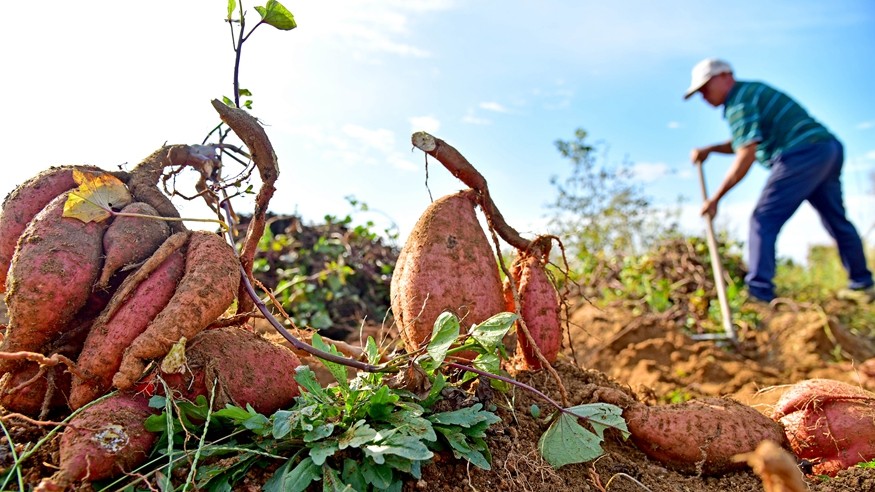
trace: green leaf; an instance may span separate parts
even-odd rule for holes
[[[367,355],[367,359],[370,364],[378,364],[380,361],[380,352],[379,347],[376,343],[373,337],[369,336],[366,343],[365,352]]]
[[[323,475],[323,492],[348,492],[352,490],[351,486],[343,483],[338,474],[337,470],[327,465],[322,465]]]
[[[324,441],[316,443],[309,448],[309,456],[313,461],[314,464],[321,466],[324,464],[327,458],[333,456],[338,450],[338,446],[337,442],[332,440],[333,441]]]
[[[377,434],[377,432],[366,423],[364,419],[363,419],[356,422],[355,424],[338,437],[338,448],[341,450],[348,448],[346,447],[358,448],[367,443],[373,441]]]
[[[442,373],[438,372],[435,377],[428,395],[421,403],[424,407],[429,408],[441,399],[441,391],[447,386],[446,380]]]
[[[460,326],[458,318],[450,312],[444,312],[439,315],[434,324],[431,339],[427,347],[427,352],[437,364],[442,363],[449,349],[459,336],[460,332]]]
[[[498,354],[488,353],[486,354],[481,354],[476,357],[472,363],[475,368],[493,374],[500,372],[501,366],[501,362]]]
[[[568,408],[567,410],[587,420],[600,439],[604,439],[604,430],[608,428],[614,428],[621,431],[624,439],[628,438],[630,434],[626,422],[622,416],[622,409],[618,406],[606,403],[593,403]]]
[[[333,432],[334,428],[334,423],[321,424],[319,425],[315,426],[312,430],[304,434],[304,441],[309,443],[323,439],[330,436]]]
[[[414,412],[404,410],[393,413],[389,418],[388,422],[393,425],[399,432],[428,441],[435,441],[437,437],[430,421],[422,417],[418,414]]]
[[[251,91],[247,89],[242,88],[240,89],[239,89],[238,93],[240,96],[244,96],[251,97],[252,95]]]
[[[375,420],[384,420],[388,418],[394,407],[394,403],[398,401],[400,397],[396,393],[391,392],[389,388],[385,386],[381,386],[370,398],[370,405],[368,408],[368,415]]]
[[[272,416],[273,420],[273,424],[272,435],[274,439],[281,439],[290,433],[293,427],[293,412],[285,410],[278,411]]]
[[[452,411],[433,414],[427,417],[433,424],[450,425],[456,425],[464,427],[470,427],[482,422],[486,422],[490,425],[501,420],[497,415],[487,411],[481,411],[482,403],[477,403],[472,406]]]
[[[295,459],[291,459],[281,466],[273,476],[263,485],[263,492],[302,492],[306,490],[313,481],[320,479],[322,475],[320,467],[314,464],[311,458],[306,457],[293,468],[290,467]]]
[[[217,411],[213,413],[213,416],[226,418],[236,423],[240,423],[250,418],[251,414],[244,409],[234,405],[227,404],[225,408]]]
[[[291,12],[286,9],[282,4],[275,0],[268,0],[264,7],[256,6],[255,9],[261,15],[263,22],[281,30],[290,30],[297,27],[294,17]]]
[[[376,490],[385,490],[390,486],[393,480],[393,471],[391,467],[375,463],[373,460],[366,460],[361,464],[360,468],[362,475],[367,483],[371,484]]]
[[[538,449],[543,458],[555,469],[571,463],[581,463],[590,461],[602,455],[603,451],[600,445],[601,441],[598,436],[582,427],[578,422],[576,417],[562,412],[540,439],[538,443]]]
[[[296,382],[320,401],[325,402],[328,398],[326,394],[316,378],[315,374],[307,365],[301,365],[294,369],[296,373],[294,378]]]
[[[399,434],[394,434],[385,440],[383,444],[374,444],[363,447],[366,456],[370,457],[378,464],[383,464],[385,461],[385,455],[394,455],[413,460],[424,460],[432,458],[433,454],[418,438]]]
[[[338,363],[320,359],[341,387],[345,390],[349,390],[347,367]],[[314,333],[311,340],[311,344],[316,349],[336,355],[341,355],[335,346],[329,347],[316,332]]]
[[[227,19],[231,21],[234,12],[236,8],[236,0],[228,0],[227,7]]]
[[[472,328],[471,335],[474,339],[490,353],[494,352],[496,348],[502,341],[504,337],[517,319],[517,315],[509,312],[502,312],[493,316]]]
[[[343,481],[351,486],[354,490],[361,491],[367,490],[367,485],[368,483],[362,473],[362,467],[358,461],[347,458],[344,461],[342,476]]]

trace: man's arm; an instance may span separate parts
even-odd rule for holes
[[[731,140],[721,143],[695,149],[691,153],[691,160],[693,163],[704,162],[706,160],[710,153],[714,152],[724,154],[733,154],[734,152]]]
[[[755,155],[757,148],[757,143],[755,142],[738,149],[735,153],[735,158],[723,181],[714,194],[705,201],[701,210],[701,215],[707,215],[714,217],[717,212],[717,204],[722,197],[739,182],[743,179],[750,169],[755,159]]]

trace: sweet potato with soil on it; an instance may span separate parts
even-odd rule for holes
[[[736,455],[753,452],[762,441],[770,440],[785,448],[789,446],[780,425],[751,407],[727,398],[706,398],[691,400],[680,404],[649,406],[635,400],[629,395],[618,390],[602,388],[595,394],[599,401],[616,405],[623,408],[623,415],[634,444],[649,457],[669,468],[684,473],[717,475],[746,467],[745,463],[732,459]]]
[[[783,425],[792,449],[799,458],[807,459],[813,462],[812,473],[834,476],[840,471],[859,463],[875,459],[875,394],[849,384],[827,379],[813,379],[799,382],[782,395],[776,405],[773,418]]]
[[[158,435],[145,430],[144,421],[155,412],[148,405],[148,400],[145,396],[131,393],[121,393],[112,396],[84,410],[70,421],[60,438],[60,470],[41,484],[46,490],[61,490],[84,481],[91,482],[111,478],[131,471],[146,461]]]
[[[29,360],[19,362],[0,379],[0,403],[6,410],[42,418],[52,409],[66,408],[70,392],[71,378],[69,367],[57,357],[58,365],[44,367],[43,375],[39,374],[40,364]],[[75,361],[82,347],[96,316],[95,310],[106,304],[105,296],[95,294],[60,337],[39,350],[48,358],[58,355],[66,357],[70,361]]]
[[[63,210],[69,191],[58,196],[33,219],[20,238],[7,279],[7,293],[6,300],[9,322],[0,352],[35,351],[58,336],[88,300],[102,265],[102,236],[107,226],[105,222],[83,222],[75,218],[62,217]],[[3,360],[0,364],[0,374],[5,372],[15,364]]]
[[[280,409],[291,406],[300,391],[294,378],[296,369],[301,363],[297,356],[287,347],[273,343],[257,334],[235,326],[204,330],[188,342],[185,355],[186,362],[181,373],[162,373],[162,377],[172,387],[180,391],[184,397],[194,400],[198,395],[205,395],[209,401],[209,393],[215,379],[216,387],[215,408],[224,408],[226,403],[244,407],[248,404],[261,414],[269,415]]]
[[[106,286],[114,273],[123,267],[141,262],[149,257],[167,238],[170,234],[170,228],[166,221],[151,218],[126,216],[122,215],[115,218],[106,231],[103,237],[105,260],[98,284],[100,287]],[[158,212],[150,205],[140,202],[134,202],[122,208],[121,213],[157,216]]]
[[[428,207],[417,222],[400,253],[390,284],[390,291],[392,310],[402,338],[408,350],[416,350],[430,338],[435,320],[444,310],[454,313],[466,327],[479,323],[504,310],[504,299],[495,256],[475,214],[476,192],[471,189],[437,199]]]
[[[523,254],[512,264],[511,273],[518,288],[520,304],[520,314],[541,353],[549,363],[555,362],[561,345],[560,299],[545,270],[544,266],[535,254]],[[518,349],[522,354],[526,369],[535,370],[542,369],[542,365],[524,334],[518,328],[516,336]],[[515,312],[514,301],[509,282],[506,282],[504,288],[507,312]]]
[[[97,319],[90,331],[77,361],[78,370],[85,378],[74,377],[70,397],[70,405],[74,410],[84,405],[112,389],[112,381],[121,364],[123,353],[138,336],[144,332],[148,325],[167,304],[174,294],[185,267],[185,258],[182,251],[177,250],[161,263],[159,267],[137,286],[130,295],[118,308],[111,306]],[[120,295],[128,290],[128,284],[137,280],[130,276],[122,285],[119,290]]]
[[[73,169],[96,172],[101,169],[91,166],[61,166],[48,169],[20,185],[5,198],[0,215],[0,292],[4,292],[6,288],[6,279],[19,238],[32,219],[47,205],[59,195],[78,186],[74,180],[72,174]]]
[[[218,235],[202,231],[191,232],[185,262],[185,271],[173,296],[162,311],[151,321],[144,332],[135,339],[125,352],[119,370],[113,378],[113,385],[120,389],[130,388],[142,375],[148,360],[163,357],[177,341],[184,337],[189,340],[221,316],[234,301],[241,277],[240,265],[233,249]]]

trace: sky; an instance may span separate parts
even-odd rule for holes
[[[282,1],[295,16],[299,28],[285,32],[262,25],[243,46],[240,84],[254,94],[253,114],[263,122],[278,156],[281,174],[269,209],[279,214],[298,213],[308,222],[355,212],[346,196],[367,204],[371,211],[354,213],[354,218],[396,228],[402,241],[432,199],[464,188],[437,162],[411,147],[410,134],[423,129],[453,145],[487,178],[493,199],[509,224],[528,237],[544,232],[556,190],[550,179],[568,177],[572,166],[556,151],[555,140],[572,140],[576,128],[586,129],[592,140],[608,147],[608,162],[631,161],[638,185],[658,205],[673,206],[683,197],[682,228],[692,234],[705,234],[698,175],[688,159],[692,148],[729,139],[721,110],[710,107],[699,96],[683,101],[693,64],[711,55],[729,60],[738,79],[764,81],[790,94],[845,143],[844,190],[848,215],[868,242],[875,219],[875,94],[875,3],[868,0],[685,1],[361,0]],[[3,150],[0,197],[50,165],[87,163],[108,169],[129,168],[166,143],[200,143],[219,120],[209,100],[232,94],[234,56],[224,1],[76,2],[47,0],[38,4],[19,2],[5,4],[6,40],[0,48],[0,92],[7,98],[0,113],[0,146]],[[745,241],[748,219],[768,173],[758,167],[721,201],[715,227]],[[778,255],[803,261],[809,245],[832,243],[806,203],[784,228],[778,243]],[[716,189],[732,159],[719,155],[704,165],[708,190]],[[183,216],[205,217],[206,209],[179,202]],[[252,3],[244,1],[251,27],[259,17]],[[251,210],[250,201],[234,202],[238,212]]]

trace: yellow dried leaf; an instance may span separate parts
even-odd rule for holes
[[[111,217],[113,208],[120,209],[131,202],[132,198],[125,184],[113,175],[106,173],[84,171],[73,169],[73,180],[80,186],[76,189],[70,192],[64,206],[63,217],[76,218],[84,222],[99,222]]]
[[[185,348],[187,340],[186,337],[181,337],[177,343],[173,345],[162,361],[160,368],[162,372],[169,374],[178,373],[184,373],[186,368],[187,359],[185,353]]]

